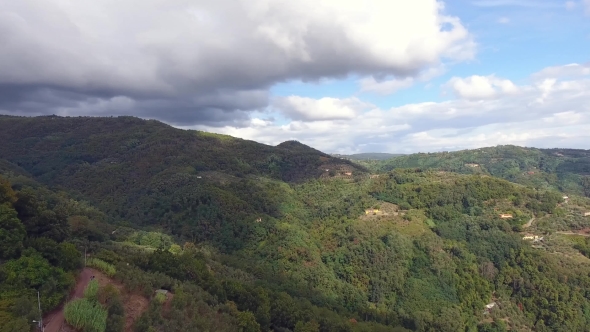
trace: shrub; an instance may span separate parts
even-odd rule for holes
[[[107,276],[112,277],[116,274],[116,270],[114,266],[99,259],[95,258],[91,258],[87,260],[87,266],[89,266],[97,269],[106,274]]]
[[[67,303],[64,310],[64,314],[66,321],[76,329],[88,332],[104,332],[106,328],[107,311],[101,307],[98,303],[93,303],[85,298],[81,298]]]
[[[120,295],[119,291],[116,287],[111,284],[108,284],[98,290],[97,298],[100,303],[107,306],[107,307],[111,305],[112,302],[120,297]]]
[[[165,302],[166,300],[166,295],[162,293],[156,293],[155,297],[155,301],[160,304]]]
[[[99,286],[97,281],[95,280],[91,280],[93,281],[90,281],[86,288],[84,292],[84,298],[85,298],[93,302],[96,302],[98,298],[97,299],[97,295],[99,291]]]

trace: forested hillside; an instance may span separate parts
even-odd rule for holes
[[[297,142],[286,142],[274,147],[226,136],[194,131],[178,130],[157,121],[147,121],[130,117],[108,118],[11,117],[1,116],[0,124],[0,157],[24,169],[41,182],[64,189],[95,204],[113,220],[130,222],[131,224],[164,226],[167,231],[196,241],[213,240],[222,245],[240,249],[246,231],[258,212],[276,216],[277,204],[271,188],[277,185],[277,180],[294,183],[345,172],[362,175],[365,170],[347,161],[334,158]]]
[[[359,161],[366,161],[387,160],[395,157],[402,156],[404,155],[402,154],[379,153],[357,153],[359,154],[343,155],[337,154],[333,154],[332,156],[345,159]]]
[[[514,182],[538,188],[549,188],[556,189],[569,193],[581,194],[590,197],[590,150],[560,149],[544,149],[526,148],[514,146],[500,146],[463,151],[431,153],[420,153],[397,157],[387,160],[360,163],[377,172],[385,172],[397,168],[410,168],[435,169],[466,174],[486,174],[502,178]]]
[[[66,298],[83,263],[81,252],[89,252],[92,266],[108,274],[129,293],[147,298],[151,302],[129,331],[269,331],[284,332],[347,331],[586,331],[590,323],[590,261],[583,231],[590,227],[590,199],[574,194],[564,200],[563,194],[549,187],[524,186],[485,174],[461,174],[440,170],[398,169],[371,176],[364,169],[292,141],[273,147],[230,137],[175,129],[158,122],[128,118],[26,118],[0,117],[0,138],[7,143],[0,146],[0,247],[0,332],[32,330],[37,289],[41,291],[44,313],[54,309]],[[109,300],[99,303],[109,316],[105,331],[122,331],[121,318],[129,315]],[[158,289],[170,290],[174,297],[165,305],[153,292]],[[525,232],[544,238],[537,241],[523,239]]]

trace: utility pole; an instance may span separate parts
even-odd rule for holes
[[[40,300],[40,294],[38,290],[38,303],[40,318],[39,324],[40,330],[42,332],[44,332],[44,328],[43,323],[42,314]]]

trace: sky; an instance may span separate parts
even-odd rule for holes
[[[508,144],[542,148],[590,148],[590,0],[565,1],[549,0],[387,0],[308,0],[290,1],[268,0],[18,0],[0,0],[0,113],[14,115],[107,116],[130,115],[148,119],[156,119],[176,127],[221,133],[273,145],[292,139],[329,153],[389,152],[396,153],[447,151]]]

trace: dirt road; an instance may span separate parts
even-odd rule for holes
[[[535,219],[534,215],[533,218],[530,219],[527,223],[523,225],[523,228],[527,228],[531,226]]]
[[[43,320],[45,327],[45,332],[59,332],[64,324],[65,320],[63,312],[63,304],[61,306],[43,318]],[[92,276],[96,271],[90,268],[84,268],[78,278],[76,285],[74,289],[70,294],[66,302],[74,299],[83,297],[84,291],[90,280]]]
[[[575,232],[569,231],[558,231],[555,233],[565,235],[577,235],[586,237],[590,237],[590,234],[586,233]]]

